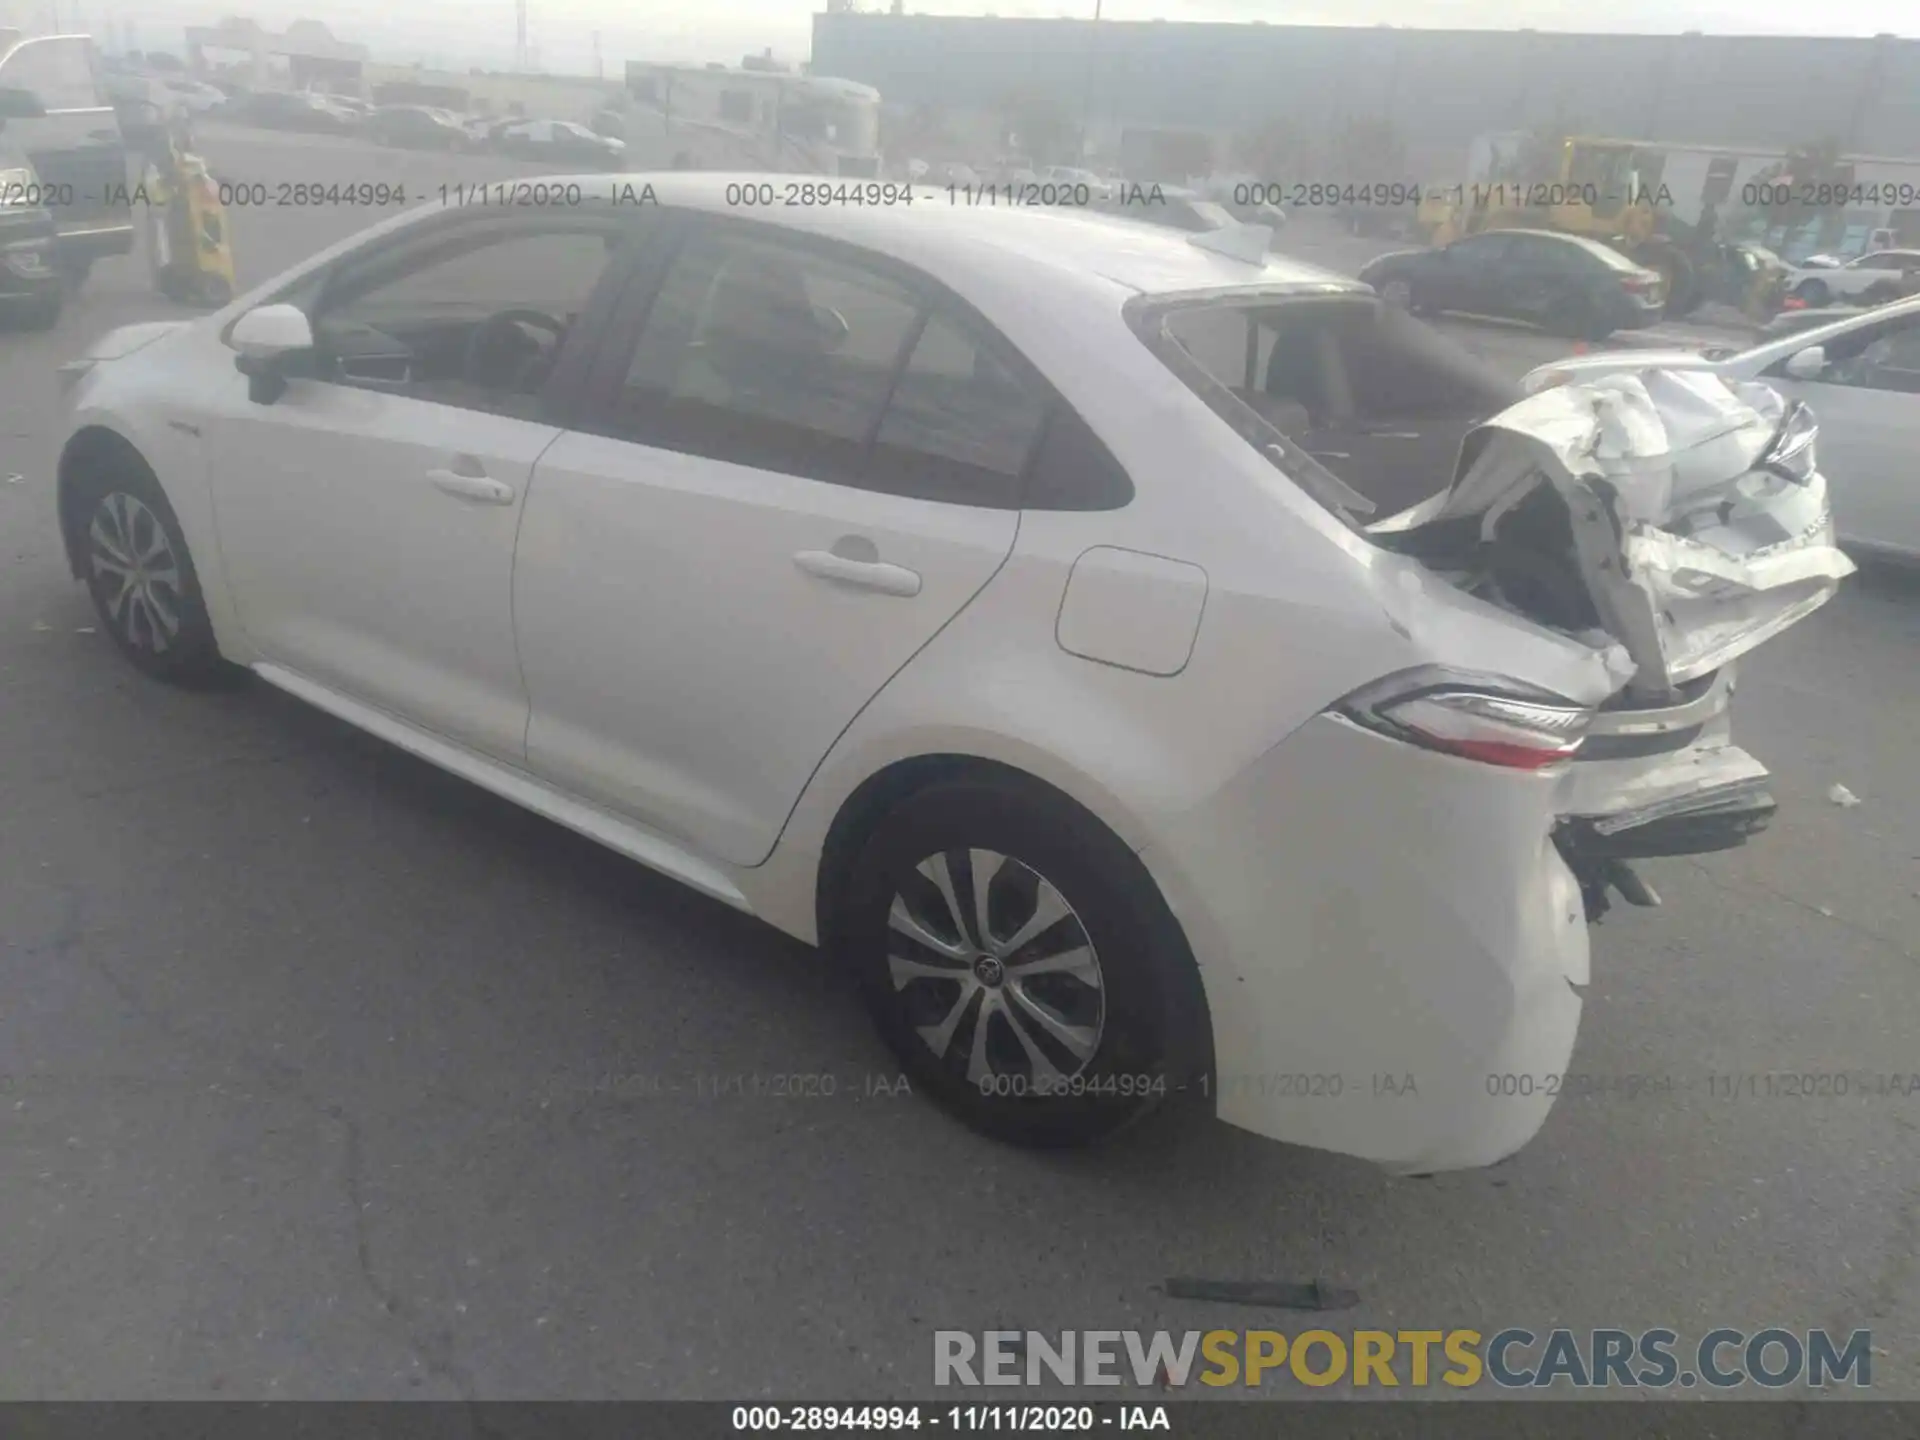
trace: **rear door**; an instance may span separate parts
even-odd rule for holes
[[[1499,295],[1500,315],[1537,323],[1545,322],[1560,308],[1583,302],[1600,266],[1596,259],[1578,246],[1540,235],[1515,235],[1510,238]]]
[[[926,290],[917,277],[858,251],[713,219],[698,221],[648,293],[625,300],[628,341],[614,352],[592,423],[560,438],[537,466],[515,558],[514,613],[532,710],[527,763],[548,780],[726,861],[750,865],[765,859],[813,770],[861,708],[992,579],[1014,544],[1022,478],[1047,414],[1046,388],[997,338]]]
[[[39,37],[18,42],[0,58],[0,87],[21,91],[35,98],[46,113],[43,117],[7,121],[8,147],[25,152],[42,183],[60,202],[51,206],[65,252],[82,259],[129,252],[133,233],[126,147],[110,99],[105,92],[90,39],[83,35]]]

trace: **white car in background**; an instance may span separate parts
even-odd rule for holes
[[[1038,173],[1038,180],[1042,185],[1085,187],[1091,200],[1096,203],[1111,199],[1115,192],[1114,183],[1091,170],[1083,167],[1055,165],[1043,168]]]
[[[186,683],[235,667],[844,959],[913,1085],[991,1135],[1041,1145],[1092,1140],[1164,1101],[1189,1100],[1259,1134],[1423,1171],[1495,1162],[1538,1131],[1572,1052],[1589,976],[1588,924],[1612,892],[1655,904],[1630,861],[1738,845],[1772,815],[1766,770],[1728,737],[1734,660],[1827,601],[1851,566],[1832,546],[1807,418],[1770,394],[1677,375],[1561,387],[1513,406],[1513,387],[1354,281],[1233,245],[1049,207],[801,207],[742,214],[727,195],[777,177],[650,175],[656,205],[613,204],[606,176],[580,176],[578,207],[423,207],[326,250],[205,319],[114,330],[67,370],[70,417],[57,471],[67,557],[120,651],[148,675]],[[1499,411],[1470,435],[1431,428],[1435,393]]]
[[[1920,561],[1920,297],[1914,297],[1713,359],[1685,351],[1623,350],[1572,357],[1535,370],[1522,382],[1530,391],[1569,381],[1588,381],[1604,373],[1649,369],[1699,369],[1733,381],[1760,381],[1810,406],[1820,426],[1820,468],[1830,479],[1838,536],[1848,547],[1905,561]]]
[[[1807,265],[1791,269],[1785,279],[1786,294],[1816,308],[1836,303],[1882,304],[1913,294],[1916,281],[1920,281],[1920,249],[1884,249],[1832,267]]]

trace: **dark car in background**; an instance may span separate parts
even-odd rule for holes
[[[492,145],[500,153],[528,160],[562,165],[614,168],[624,162],[627,146],[621,140],[597,134],[585,126],[569,121],[545,119],[514,120],[493,132]]]
[[[1453,312],[1524,321],[1567,339],[1602,340],[1617,330],[1646,327],[1662,319],[1665,305],[1664,278],[1603,244],[1580,237],[1539,230],[1516,229],[1481,232],[1436,249],[1401,251],[1367,263],[1358,276],[1391,303],[1417,313]]]
[[[128,173],[128,146],[90,40],[81,34],[10,39],[11,32],[0,31],[0,119],[6,120],[5,146],[24,157],[53,203],[49,205],[58,236],[54,259],[69,292],[81,286],[95,260],[132,252],[135,236]]]
[[[24,153],[10,148],[4,133],[0,133],[0,325],[47,329],[57,322],[63,303],[63,290],[57,262],[55,221],[39,179]],[[0,118],[0,132],[5,132],[5,120]]]
[[[236,105],[235,119],[264,128],[314,133],[350,134],[358,127],[353,116],[320,97],[302,92],[278,91],[259,91],[249,95]]]
[[[366,122],[363,133],[377,143],[396,147],[448,151],[470,149],[476,143],[464,127],[452,118],[429,107],[412,105],[396,105],[379,107]]]

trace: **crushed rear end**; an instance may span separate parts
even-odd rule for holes
[[[1854,566],[1837,547],[1826,482],[1815,465],[1816,422],[1810,411],[1760,384],[1729,382],[1705,371],[1655,371],[1564,384],[1515,404],[1469,434],[1449,489],[1367,529],[1375,543],[1418,560],[1481,599],[1594,646],[1624,650],[1631,675],[1597,713],[1562,780],[1557,844],[1583,887],[1590,919],[1605,911],[1611,890],[1640,905],[1658,900],[1630,869],[1633,859],[1730,849],[1764,828],[1775,808],[1764,766],[1731,743],[1728,715],[1738,659],[1824,605]]]

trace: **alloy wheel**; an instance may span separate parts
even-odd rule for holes
[[[184,600],[182,569],[166,529],[157,515],[141,499],[123,492],[111,492],[98,502],[89,529],[89,556],[92,573],[107,618],[132,648],[157,656],[167,651],[180,634]]]
[[[893,989],[914,1031],[934,1056],[984,1091],[1001,1078],[1023,1082],[1035,1092],[1078,1075],[1098,1052],[1106,1019],[1106,991],[1098,956],[1082,922],[1055,886],[1023,862],[990,849],[942,851],[922,859],[897,887],[889,909],[887,960]]]

